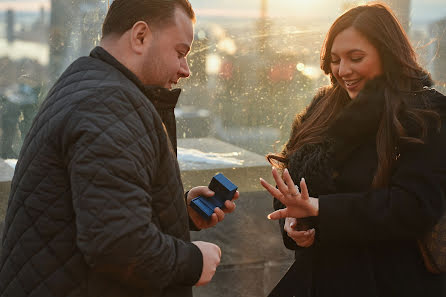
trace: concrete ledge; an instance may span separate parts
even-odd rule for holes
[[[208,185],[212,177],[218,173],[222,173],[234,183],[237,185],[240,192],[262,191],[263,189],[259,181],[259,176],[272,183],[271,170],[271,165],[266,161],[265,157],[243,149],[228,143],[212,138],[186,138],[184,139],[178,139],[178,159],[183,183],[185,190],[198,186]]]

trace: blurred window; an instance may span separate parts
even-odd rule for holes
[[[308,105],[317,88],[330,82],[319,68],[319,53],[325,34],[333,21],[344,10],[362,1],[323,0],[307,1],[284,0],[232,1],[210,1],[190,0],[199,18],[195,27],[195,40],[188,60],[193,75],[179,85],[183,90],[177,110],[178,126],[178,138],[212,137],[262,155],[269,152],[278,151],[287,139],[294,116]],[[50,87],[65,68],[79,56],[87,55],[92,48],[99,43],[101,24],[106,13],[110,0],[8,0],[0,3],[0,157],[4,159],[17,158],[24,138],[38,109]],[[391,4],[402,21],[420,55],[420,61],[432,73],[443,92],[446,79],[446,12],[444,0],[423,0],[401,1],[393,0]]]

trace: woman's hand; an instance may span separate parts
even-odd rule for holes
[[[285,220],[284,229],[288,236],[294,240],[298,246],[303,247],[309,247],[314,243],[315,233],[315,229],[311,229],[303,231],[294,230],[297,225],[297,219],[288,217]]]
[[[267,218],[274,220],[288,217],[303,218],[313,216],[317,216],[319,211],[318,199],[309,196],[308,190],[304,179],[302,178],[300,182],[301,194],[295,186],[287,169],[284,170],[283,179],[279,176],[279,174],[275,168],[272,168],[272,174],[278,187],[277,189],[261,178],[260,179],[261,185],[274,197],[284,204],[286,208],[278,210],[269,214]]]

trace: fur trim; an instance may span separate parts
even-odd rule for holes
[[[311,195],[316,196],[323,194],[331,193],[335,191],[334,178],[336,167],[346,159],[351,153],[354,150],[367,139],[376,134],[384,107],[384,82],[382,78],[378,78],[368,82],[361,93],[342,110],[327,131],[327,136],[324,142],[316,144],[306,144],[296,151],[290,157],[288,167],[292,178],[297,184],[303,176],[304,177]]]
[[[366,139],[376,135],[384,109],[385,103],[385,83],[383,78],[377,78],[367,82],[363,90],[359,93],[358,97],[352,100],[341,112],[327,130],[327,137],[332,139],[334,155],[336,164],[338,164],[347,158],[350,153]]]
[[[330,193],[334,191],[334,184],[332,180],[333,172],[333,143],[328,140],[318,144],[306,144],[294,153],[292,155],[289,162],[289,171],[293,180],[297,185],[302,178],[305,178],[309,190],[311,195],[316,197],[322,194]]]

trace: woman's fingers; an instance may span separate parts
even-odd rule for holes
[[[296,243],[297,244],[302,247],[307,247],[312,245],[314,241],[314,236],[315,232],[313,228],[309,230],[305,231],[297,231],[287,232],[288,236],[293,239]]]
[[[278,199],[282,202],[282,200],[281,200],[283,196],[281,192],[278,189],[274,187],[264,180],[265,179],[260,178],[260,182],[263,187],[274,197]]]
[[[306,236],[305,231],[299,231],[294,230],[287,232],[287,235],[296,241],[303,241],[307,239],[308,239],[309,235],[307,235]]]
[[[304,178],[302,178],[300,182],[301,194],[301,198],[304,200],[309,200],[309,194],[307,186]]]
[[[282,218],[286,218],[288,215],[288,209],[286,208],[282,209],[280,209],[271,213],[266,217],[271,220],[277,220]]]
[[[287,232],[288,236],[291,237],[296,240],[305,240],[309,238],[315,233],[314,229],[310,229],[310,230],[301,231],[293,230],[289,232]]]
[[[311,246],[314,242],[314,235],[311,235],[308,239],[304,241],[299,243],[297,242],[296,242],[299,246],[303,247],[307,247]]]
[[[299,193],[296,188],[294,183],[289,173],[288,169],[285,169],[284,172],[283,177],[288,189],[288,193],[294,196],[297,196]]]
[[[282,194],[284,194],[288,193],[288,189],[286,185],[280,176],[276,168],[272,168],[272,174],[278,188]]]
[[[284,229],[287,233],[295,231],[294,228],[295,227],[297,223],[297,219],[296,218],[292,218],[288,217],[285,220],[284,225]]]

